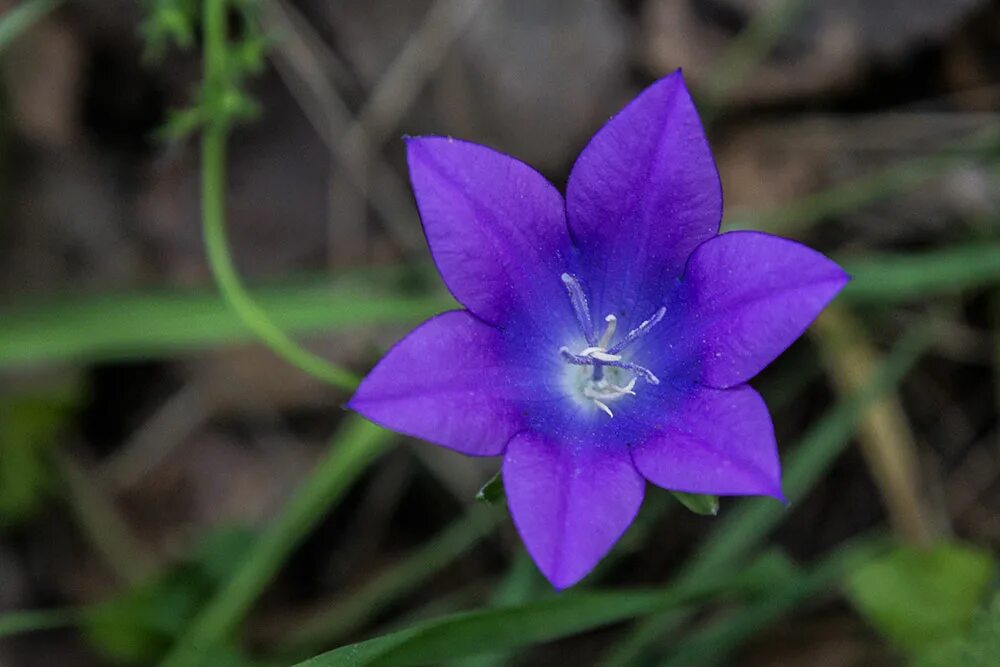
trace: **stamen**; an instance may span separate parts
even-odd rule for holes
[[[568,292],[573,309],[589,345],[575,354],[564,346],[558,351],[565,362],[575,365],[592,367],[589,376],[580,388],[584,397],[592,401],[595,406],[613,419],[614,415],[607,402],[626,396],[636,396],[634,388],[640,377],[649,384],[657,385],[661,382],[651,370],[636,363],[624,361],[620,352],[629,345],[645,335],[665,317],[666,307],[661,307],[648,319],[632,330],[617,344],[611,345],[617,329],[617,316],[609,313],[604,319],[607,325],[599,340],[595,338],[594,326],[590,316],[589,305],[580,282],[572,274],[562,273],[561,278]],[[625,369],[634,375],[625,386],[614,385],[605,375],[605,367]]]
[[[564,361],[565,361],[571,364],[585,366],[596,365],[597,361],[591,357],[587,357],[576,355],[570,352],[568,348],[562,346],[559,351]]]
[[[617,323],[616,315],[608,314],[605,319],[607,326],[605,331],[599,341],[598,346],[606,350],[610,344],[615,334]]]
[[[642,375],[645,381],[651,384],[656,385],[660,384],[660,379],[648,369],[635,363],[622,361],[607,361],[602,363],[608,366],[620,368],[632,371],[637,374]]]
[[[661,306],[653,316],[628,333],[621,341],[606,350],[610,354],[617,354],[633,342],[644,336],[655,326],[662,320],[666,313],[666,308]]]
[[[620,360],[622,356],[609,354],[603,347],[596,346],[585,348],[579,352],[579,356],[591,357],[597,360],[607,362]]]
[[[596,340],[594,330],[594,326],[590,316],[589,305],[586,296],[581,284],[575,277],[568,273],[562,273],[561,279],[567,290],[573,309],[587,341],[591,345],[596,345]]]

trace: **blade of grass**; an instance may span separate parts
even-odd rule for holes
[[[154,559],[133,533],[130,527],[112,502],[96,484],[94,479],[66,452],[56,452],[55,461],[62,478],[66,504],[73,516],[79,530],[115,575],[125,582],[134,584],[146,578],[154,570]]]
[[[845,268],[855,279],[844,289],[843,300],[848,303],[877,303],[881,305],[923,299],[936,295],[953,294],[976,287],[1000,282],[1000,242],[981,241],[973,244],[958,245],[927,252],[903,254],[870,254],[858,259],[844,262]]]
[[[790,455],[784,468],[783,482],[785,494],[793,503],[802,500],[849,442],[867,407],[881,396],[895,388],[930,343],[931,336],[928,328],[916,328],[900,341],[872,373],[868,383],[849,398],[840,402],[804,436],[798,447]],[[786,510],[775,502],[762,499],[748,499],[726,514],[714,532],[691,559],[690,564],[678,577],[679,585],[711,578],[735,565],[763,541],[765,537],[785,516]],[[662,640],[681,619],[676,613],[649,618],[610,652],[602,664],[606,667],[615,667],[637,664],[650,645]]]
[[[82,609],[65,609],[16,611],[0,614],[0,638],[22,633],[56,629],[73,626],[80,622],[83,615]]]
[[[0,366],[71,361],[89,362],[162,356],[213,345],[251,341],[256,336],[216,292],[182,291],[52,298],[0,309]],[[345,330],[374,325],[414,323],[454,306],[451,299],[438,295],[401,298],[377,284],[349,278],[336,281],[320,280],[298,286],[268,287],[254,293],[254,299],[289,331],[300,334]]]
[[[276,648],[291,653],[305,652],[324,644],[328,646],[344,635],[356,629],[388,606],[415,589],[429,577],[465,553],[487,535],[498,525],[501,513],[494,510],[477,507],[425,543],[414,553],[402,559],[389,570],[372,579],[361,589],[328,610],[302,623],[293,631],[282,638]]]
[[[879,538],[857,538],[840,547],[807,572],[777,586],[767,594],[735,613],[685,638],[676,651],[664,661],[657,661],[662,667],[691,667],[723,663],[740,644],[815,596],[836,586],[850,573],[884,549],[885,541]]]
[[[211,599],[163,662],[162,667],[190,667],[201,664],[199,658],[206,650],[227,640],[296,546],[337,503],[372,462],[387,449],[393,434],[352,415],[337,433],[327,453],[280,514],[240,563],[235,563],[231,577]]]
[[[730,94],[736,86],[753,72],[791,25],[811,5],[811,0],[781,0],[769,4],[761,11],[757,13],[751,21],[730,44],[713,65],[711,75],[705,85],[702,115],[703,122],[707,125],[721,113]]]
[[[28,0],[4,13],[0,18],[0,54],[19,36],[61,4],[63,0]]]
[[[339,648],[302,663],[300,667],[359,667],[363,665],[402,665],[437,664],[446,660],[507,650],[555,639],[641,615],[694,603],[720,593],[759,593],[774,585],[776,574],[773,562],[763,561],[737,575],[724,576],[662,590],[642,590],[622,592],[569,593],[521,606],[478,610],[440,618],[366,641]]]
[[[0,309],[0,366],[47,362],[81,361],[86,362],[158,356],[218,344],[248,341],[254,336],[236,314],[224,308],[223,298],[211,293],[194,291],[66,298]],[[268,287],[254,294],[259,304],[294,334],[346,330],[365,326],[414,323],[457,305],[448,296],[436,295],[403,298],[384,287],[390,276],[345,276],[333,284],[323,279],[293,287]],[[918,253],[878,254],[842,261],[854,278],[840,298],[847,304],[900,303],[1000,283],[1000,244],[983,242]]]
[[[898,535],[913,545],[929,545],[937,536],[920,493],[920,474],[915,437],[898,396],[891,392],[873,402],[859,426],[857,438],[859,448],[882,496],[891,524]],[[870,338],[864,326],[847,309],[835,306],[828,309],[816,322],[811,333],[819,348],[830,378],[839,395],[849,395],[863,386],[876,357]]]
[[[997,144],[1000,139],[1000,130],[993,128],[932,153],[894,164],[768,212],[729,215],[724,222],[724,230],[753,229],[775,233],[780,233],[808,226],[824,219],[847,213],[903,192],[917,188],[948,170],[977,158],[996,159]]]
[[[549,585],[541,579],[535,565],[526,551],[521,550],[516,553],[507,573],[494,590],[489,604],[494,607],[507,607],[526,604],[541,590]],[[501,667],[512,662],[513,652],[499,652],[473,657],[467,656],[458,661],[451,662],[448,667]]]

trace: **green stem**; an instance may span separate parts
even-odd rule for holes
[[[280,357],[308,374],[347,391],[354,391],[359,381],[355,375],[328,362],[298,345],[258,306],[242,284],[232,261],[226,237],[224,196],[226,177],[225,163],[227,138],[230,124],[226,101],[231,97],[230,83],[227,79],[226,44],[226,0],[206,0],[204,7],[205,71],[205,101],[211,101],[212,117],[207,121],[202,138],[202,205],[203,233],[209,263],[218,286],[227,303],[255,333],[266,344]]]
[[[209,650],[227,641],[296,546],[334,506],[375,458],[385,451],[391,434],[372,424],[355,417],[349,417],[316,468],[256,544],[234,568],[232,575],[219,589],[163,661],[164,667],[188,667],[201,664]],[[227,72],[226,0],[205,0],[203,18],[205,49],[204,100],[211,112],[202,136],[202,210],[205,241],[209,262],[223,297],[251,329],[280,356],[302,370],[346,390],[354,389],[359,381],[351,374],[330,364],[300,347],[281,330],[253,300],[241,283],[230,256],[225,231],[224,187],[226,179],[225,150],[230,121],[227,100],[233,94]]]

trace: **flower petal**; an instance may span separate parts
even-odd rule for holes
[[[650,86],[614,117],[591,140],[572,169],[567,188],[567,213],[572,237],[579,248],[592,294],[597,316],[624,311],[630,328],[654,313],[670,281],[680,277],[689,254],[699,243],[717,234],[722,214],[721,184],[701,123],[679,70]]]
[[[571,586],[585,576],[610,549],[632,522],[642,502],[645,482],[635,469],[626,448],[593,444],[575,445],[525,431],[509,442],[503,468],[503,479],[512,518],[532,558],[551,583],[559,589]]]
[[[427,321],[394,346],[362,382],[347,406],[379,425],[471,455],[492,456],[501,454],[507,442],[521,427],[520,411],[514,405],[518,398],[526,395],[530,389],[526,384],[534,375],[507,362],[500,332],[465,311],[454,311],[439,315]]]
[[[766,405],[756,391],[746,385],[723,390],[702,387],[668,414],[653,430],[654,436],[632,448],[632,457],[637,469],[648,480],[669,490],[712,495],[768,495],[781,499],[780,467],[772,423]]]
[[[560,276],[567,270],[568,254],[572,253],[561,195],[545,178],[520,161],[480,145],[441,137],[415,137],[407,140],[407,155],[411,181],[431,252],[445,283],[457,300],[482,319],[496,325],[507,325],[512,318],[528,315],[540,329],[553,317],[544,315],[554,308],[571,322],[572,314]]]
[[[796,340],[849,280],[849,276],[835,263],[818,252],[796,242],[758,232],[729,232],[705,242],[691,256],[684,277],[684,288],[690,326],[688,334],[700,347],[702,381],[712,386],[725,387],[743,383],[758,373]]]

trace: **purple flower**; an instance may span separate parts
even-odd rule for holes
[[[442,137],[413,137],[406,143],[412,184],[432,255],[448,288],[465,309],[445,313],[428,320],[392,348],[362,383],[349,406],[380,425],[472,456],[503,456],[502,474],[511,515],[532,558],[555,587],[569,587],[588,573],[633,521],[642,501],[646,480],[667,489],[697,494],[782,496],[777,450],[770,416],[760,396],[745,383],[797,339],[849,278],[833,261],[795,242],[753,231],[718,234],[722,212],[721,182],[696,111],[679,71],[651,85],[599,131],[579,157],[570,174],[565,200],[540,174],[519,161],[479,145]]]

